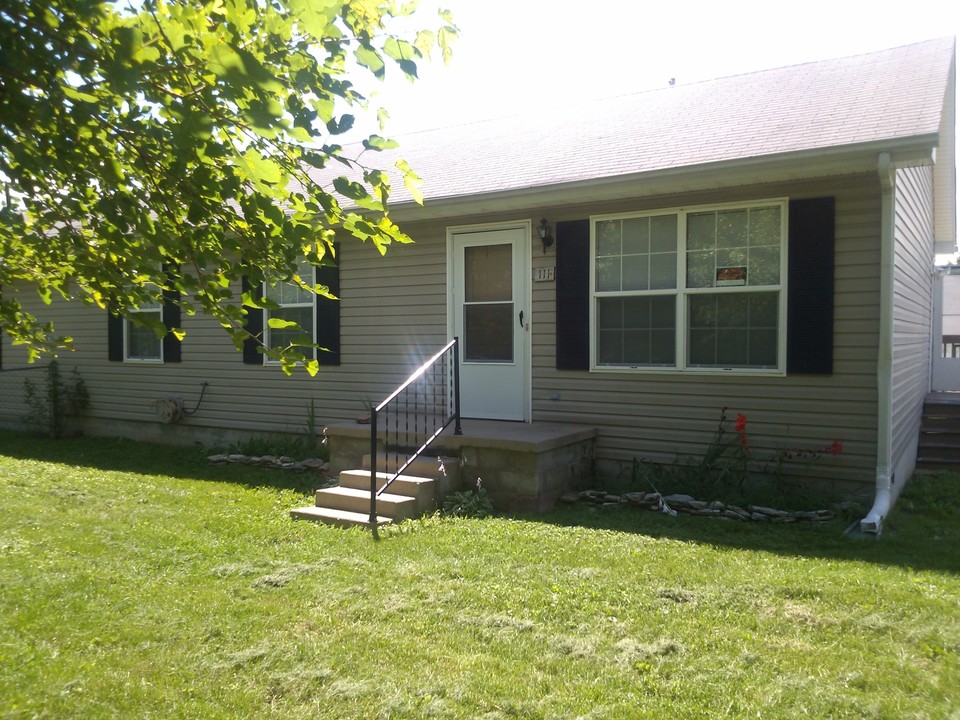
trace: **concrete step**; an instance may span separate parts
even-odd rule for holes
[[[290,513],[292,518],[321,522],[330,525],[343,528],[360,526],[369,527],[369,513],[360,513],[313,506],[292,509]],[[391,518],[377,515],[377,525],[385,525],[391,522]]]
[[[430,453],[429,448],[424,454],[412,462],[404,474],[437,479],[446,476],[460,475],[460,462],[458,458],[439,456]],[[394,453],[382,453],[378,454],[378,471],[396,471],[397,467],[406,461],[406,457],[401,453],[398,458]],[[362,459],[362,468],[366,469],[370,467],[371,456],[368,452]]]
[[[420,515],[428,513],[436,509],[438,500],[437,487],[437,482],[431,478],[408,475],[400,475],[389,487],[389,492],[382,494],[380,499],[388,495],[411,497],[416,500],[414,515]],[[348,470],[340,473],[339,480],[341,488],[349,488],[364,492],[369,504],[370,478],[370,470]],[[381,489],[392,474],[377,472],[377,488]]]
[[[370,505],[370,489],[360,489],[340,486],[317,490],[315,496],[316,506],[329,509],[342,510],[369,515]],[[377,513],[396,521],[413,517],[418,514],[418,497],[387,493],[383,493],[377,499]]]

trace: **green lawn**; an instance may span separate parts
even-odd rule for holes
[[[288,519],[287,510],[306,502],[310,482],[264,470],[206,465],[200,452],[95,438],[50,442],[8,432],[0,433],[0,717],[5,718],[800,718],[960,718],[960,476],[916,480],[889,520],[881,541],[846,538],[843,520],[823,525],[761,526],[638,511],[574,508],[548,515],[465,520],[432,518],[389,529],[376,542],[368,532],[338,530]]]

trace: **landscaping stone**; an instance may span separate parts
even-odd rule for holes
[[[215,464],[238,464],[256,466],[273,469],[278,469],[291,472],[297,472],[314,471],[322,473],[328,473],[330,469],[330,464],[320,458],[308,458],[300,461],[287,456],[277,457],[269,455],[259,456],[248,456],[235,453],[233,454],[216,454],[208,456],[208,462]]]
[[[830,510],[800,511],[791,512],[769,507],[751,505],[746,508],[717,501],[703,501],[684,494],[675,494],[663,496],[659,493],[631,492],[618,495],[599,490],[585,490],[577,492],[568,492],[560,498],[562,502],[569,504],[582,503],[595,507],[611,507],[623,504],[665,513],[675,517],[679,513],[707,517],[711,517],[759,523],[765,522],[792,523],[800,521],[815,522],[825,522],[835,518],[835,513]]]

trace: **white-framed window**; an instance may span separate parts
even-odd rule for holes
[[[163,362],[163,345],[162,340],[151,327],[142,325],[126,317],[123,322],[123,329],[124,361],[133,362]],[[140,316],[160,322],[163,320],[163,305],[159,302],[150,302],[139,305],[130,315]]]
[[[783,373],[785,362],[787,200],[777,199],[764,201],[591,217],[591,366],[593,370],[722,371]]]
[[[317,294],[303,289],[294,283],[281,282],[274,285],[264,284],[264,297],[280,307],[264,310],[264,322],[265,344],[271,348],[283,348],[294,342],[314,343],[316,332],[315,324]],[[306,261],[300,261],[296,273],[305,283],[312,286],[315,281],[315,267]],[[296,323],[300,328],[270,328],[270,319],[277,319]],[[312,356],[308,350],[307,355]]]

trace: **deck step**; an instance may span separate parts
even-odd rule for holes
[[[369,527],[369,513],[360,513],[315,506],[309,506],[293,509],[289,512],[293,518],[315,521],[334,526],[344,528],[361,526]],[[377,525],[391,524],[391,518],[377,515]]]
[[[924,404],[917,457],[917,469],[929,471],[949,470],[954,471],[960,470],[960,401],[960,396],[937,393],[930,396]]]

